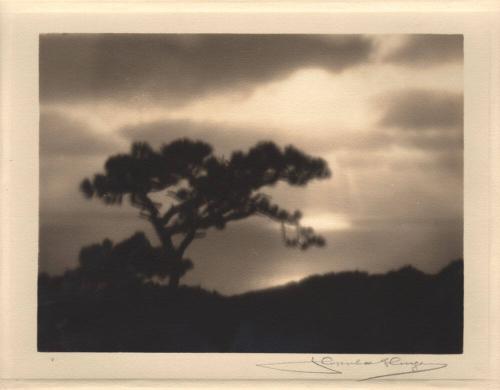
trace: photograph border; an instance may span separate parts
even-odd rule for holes
[[[412,383],[417,380],[462,381],[474,386],[490,381],[498,382],[498,331],[499,287],[498,239],[499,159],[499,29],[494,22],[499,14],[499,2],[475,3],[462,1],[460,5],[468,8],[414,10],[380,3],[376,11],[360,6],[362,2],[348,7],[345,3],[317,3],[286,8],[286,3],[267,3],[260,7],[254,3],[220,4],[113,2],[101,7],[89,2],[25,3],[21,6],[3,2],[0,9],[1,41],[1,170],[2,190],[1,197],[0,318],[0,379],[77,379],[81,380],[126,379],[282,380],[287,379],[328,382],[312,375],[288,374],[258,368],[257,364],[287,359],[310,358],[308,354],[273,354],[262,361],[262,354],[202,354],[70,353],[36,353],[36,293],[38,222],[38,34],[52,32],[146,32],[335,33],[447,33],[464,35],[464,261],[465,291],[464,354],[455,356],[397,355],[402,357],[424,359],[448,363],[447,370],[426,373],[419,376],[395,378],[389,381]],[[381,355],[342,355],[342,359],[377,358]]]

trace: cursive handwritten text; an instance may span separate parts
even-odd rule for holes
[[[257,366],[280,371],[315,374],[331,374],[338,375],[345,374],[347,370],[351,374],[355,371],[365,369],[369,369],[372,373],[374,368],[384,370],[374,375],[370,375],[359,380],[365,380],[381,378],[399,375],[411,374],[442,369],[448,366],[446,363],[436,363],[426,362],[416,359],[405,360],[397,356],[387,357],[376,360],[357,359],[353,360],[337,360],[330,356],[326,356],[319,358],[312,357],[310,360],[300,361],[282,362],[257,364]]]

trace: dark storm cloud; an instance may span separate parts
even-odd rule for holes
[[[404,134],[399,134],[399,144],[403,146],[440,153],[450,151],[463,150],[463,134],[460,128],[458,128],[453,131],[444,132],[439,130],[422,132],[420,131],[405,132]]]
[[[422,161],[416,164],[416,167],[423,169],[432,170],[437,170],[443,174],[451,178],[459,176],[461,180],[463,173],[463,151],[442,151],[431,156],[428,160]]]
[[[356,172],[371,171],[377,171],[383,169],[388,169],[393,172],[397,171],[402,172],[433,172],[442,176],[453,178],[461,178],[463,171],[463,152],[461,148],[438,150],[431,146],[429,149],[421,148],[408,148],[409,151],[417,151],[421,153],[417,155],[409,154],[403,154],[398,157],[391,156],[380,150],[369,150],[361,152],[351,151],[336,154],[336,160],[341,169],[348,168]]]
[[[338,161],[344,166],[356,169],[378,169],[384,167],[393,170],[417,170],[424,171],[429,170],[453,177],[461,177],[463,162],[463,94],[432,90],[409,89],[393,92],[377,101],[377,105],[381,111],[381,118],[376,125],[383,126],[372,133],[383,141],[383,147],[376,147],[377,143],[373,142],[371,147],[362,152],[356,152],[355,148],[351,149],[350,153],[345,153],[338,156]],[[384,150],[388,151],[394,146],[405,149],[408,153],[386,158],[386,153],[381,154]]]
[[[42,155],[52,155],[57,156],[98,155],[110,152],[117,149],[117,143],[112,141],[109,136],[104,136],[94,131],[83,121],[71,118],[61,113],[50,111],[42,111],[40,117],[40,151]]]
[[[407,38],[405,42],[400,47],[389,53],[385,59],[386,61],[404,65],[417,67],[434,65],[444,63],[463,61],[463,35],[440,35],[430,34],[428,35],[415,35]]]
[[[414,130],[423,130],[440,128],[443,129],[454,129],[463,127],[463,94],[439,91],[412,89],[410,90],[404,90],[393,93],[384,101],[384,112],[379,122],[380,125],[390,127]]]
[[[204,94],[233,88],[248,89],[258,84],[284,78],[301,67],[320,67],[329,71],[337,72],[367,61],[374,47],[372,40],[361,36],[291,35],[237,35],[215,34],[191,35],[164,34],[48,34],[40,37],[40,96],[42,101],[56,101],[81,100],[97,98],[146,99],[167,99],[169,104],[179,104]]]

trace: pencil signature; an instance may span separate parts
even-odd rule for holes
[[[309,360],[303,361],[299,361],[257,364],[256,366],[275,370],[299,373],[326,374],[340,375],[358,369],[363,368],[372,370],[379,367],[388,371],[362,378],[361,381],[400,375],[414,374],[420,372],[432,371],[442,369],[448,366],[446,363],[437,363],[425,362],[418,360],[404,360],[397,356],[389,357],[378,360],[366,360],[362,359],[350,360],[336,360],[329,356],[318,358],[313,357]]]

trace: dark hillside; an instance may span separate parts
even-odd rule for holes
[[[40,351],[133,352],[285,352],[318,353],[461,353],[463,322],[463,262],[457,259],[435,275],[425,274],[410,266],[381,275],[372,275],[362,272],[344,272],[309,277],[299,282],[280,287],[227,297],[198,288],[183,287],[176,290],[154,285],[143,285],[135,282],[109,287],[86,283],[75,270],[60,277],[39,276],[38,345]]]

